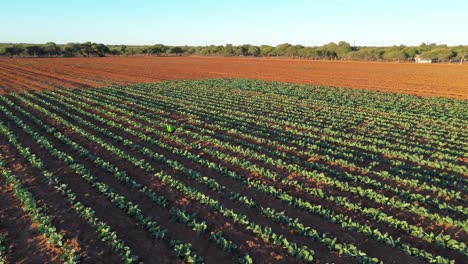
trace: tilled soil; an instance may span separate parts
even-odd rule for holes
[[[34,58],[0,59],[0,94],[18,91],[52,89],[56,87],[72,88],[77,87],[102,87],[114,84],[143,83],[155,82],[165,80],[219,78],[247,78],[350,88],[376,90],[412,94],[422,96],[468,99],[468,65],[449,64],[437,64],[425,65],[410,63],[364,62],[320,61],[291,59],[208,57],[161,57],[139,56],[137,57],[75,58]]]

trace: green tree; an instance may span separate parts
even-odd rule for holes
[[[110,50],[106,45],[102,44],[92,43],[91,46],[92,50],[93,53],[100,57],[103,57],[110,52]]]
[[[223,55],[226,56],[234,56],[235,54],[234,49],[232,44],[226,44],[226,45],[223,50]]]
[[[276,54],[279,56],[286,56],[287,54],[287,52],[288,48],[292,45],[288,43],[282,43],[284,44],[277,45],[275,48]]]
[[[87,57],[90,57],[93,52],[92,43],[88,41],[89,42],[82,43],[80,46],[80,53]]]
[[[403,49],[403,53],[404,52],[406,53],[408,58],[410,59],[414,59],[420,52],[418,48],[416,47],[407,47]]]
[[[167,52],[171,54],[179,55],[183,54],[183,49],[181,47],[177,46],[173,47],[170,47]]]
[[[66,57],[70,57],[77,56],[81,54],[81,44],[77,43],[66,43],[62,48],[62,54]]]
[[[211,55],[211,52],[210,47],[201,47],[198,52],[199,55],[206,56]]]
[[[190,55],[194,54],[195,52],[196,54],[196,48],[191,46],[187,46],[187,45],[183,47],[183,53]]]
[[[336,43],[332,42],[330,42],[330,43],[322,47],[322,49],[320,49],[320,54],[319,54],[322,58],[323,59],[337,59],[338,57],[338,53],[337,55],[338,50],[338,46]]]
[[[347,54],[352,51],[351,45],[348,43],[344,41],[340,41],[336,49],[336,54],[338,58],[344,60],[342,59],[346,58]]]
[[[55,56],[60,55],[61,50],[60,49],[57,45],[56,43],[52,42],[47,42],[43,47],[43,49],[44,53],[48,55],[49,57],[51,56]]]
[[[148,49],[148,53],[150,54],[159,55],[163,53],[166,53],[167,49],[167,47],[162,44],[157,44],[152,46]]]
[[[311,47],[304,47],[298,51],[299,56],[303,58],[316,58],[316,55],[315,48]]]
[[[239,50],[238,48],[240,54],[238,55],[243,56],[247,56],[249,55],[249,51],[248,53],[249,47],[251,45],[246,44],[239,46]]]
[[[29,45],[25,47],[25,52],[26,52],[28,56],[35,56],[33,57],[41,56],[45,53],[44,52],[43,48],[39,45]]]
[[[211,45],[210,48],[210,54],[213,55],[222,55],[225,47],[221,45]]]
[[[109,54],[113,55],[116,56],[114,55],[118,55],[122,54],[120,52],[120,48],[118,47],[110,47]]]
[[[456,57],[456,53],[451,49],[447,47],[442,47],[444,48],[439,48],[427,51],[422,53],[421,56],[422,57],[428,59],[434,59],[440,61],[449,61],[453,58]]]
[[[5,47],[5,54],[9,56],[18,56],[22,53],[23,53],[25,49],[24,48],[22,45],[18,45],[16,44],[11,46]]]
[[[352,60],[368,60],[372,61],[379,60],[383,58],[384,51],[382,49],[373,47],[362,47],[355,51],[352,51],[348,53],[347,58],[351,59]]]
[[[260,51],[260,55],[263,56],[271,56],[275,55],[274,52],[274,48],[272,46],[266,45],[262,45],[259,47]]]
[[[125,45],[121,45],[120,48],[120,53],[126,55],[127,55],[127,46]]]
[[[403,61],[408,59],[408,54],[407,54],[402,50],[387,50],[389,51],[385,51],[383,55],[383,59],[387,60],[398,61]]]
[[[292,45],[286,48],[286,52],[285,55],[294,57],[299,56],[299,50],[303,48],[303,46],[299,45]]]
[[[468,46],[464,46],[460,45],[456,47],[455,51],[456,55],[455,59],[459,60],[461,65],[464,61],[466,61],[468,54]]]
[[[255,57],[260,55],[260,50],[258,46],[250,45],[249,46],[247,51],[248,53],[248,55],[252,56],[256,56]]]

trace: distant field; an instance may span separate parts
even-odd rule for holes
[[[11,263],[25,262],[50,263],[81,260],[85,263],[178,263],[306,263],[466,263],[468,236],[467,210],[468,190],[468,101],[442,98],[422,98],[409,95],[237,79],[173,81],[95,89],[61,89],[54,91],[20,93],[0,96],[1,220],[0,250],[0,257]],[[293,80],[301,67],[326,67],[333,65],[347,71],[361,71],[365,68],[420,69],[415,65],[327,63],[230,59],[168,58],[108,58],[104,59],[66,59],[2,61],[2,67],[12,69],[29,62],[18,74],[16,82],[23,89],[43,81],[41,88],[48,88],[53,83],[71,87],[77,84],[102,85],[115,82],[152,81],[172,77],[207,77],[211,74],[235,76],[226,60],[246,67],[237,70],[271,79],[287,76]],[[461,69],[453,66],[423,66],[429,72],[435,69]],[[207,64],[196,69],[187,66],[197,61]],[[175,133],[167,133],[166,124],[175,127]],[[251,63],[263,66],[254,72]],[[361,80],[366,76],[357,74],[353,77]],[[290,64],[297,72],[283,67]],[[376,83],[379,75],[367,84]],[[31,215],[37,216],[29,226]],[[211,69],[219,62],[219,70]]]
[[[283,59],[230,58],[220,57],[108,57],[102,58],[0,59],[0,92],[4,93],[31,89],[36,90],[42,90],[57,87],[75,88],[80,87],[101,87],[113,84],[144,83],[167,80],[236,77],[319,85],[386,91],[418,95],[468,99],[468,65],[448,65],[444,64],[430,65],[423,65],[404,63],[351,62],[315,61]]]

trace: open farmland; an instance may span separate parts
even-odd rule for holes
[[[221,78],[231,77],[238,78],[247,78],[297,83],[396,92],[424,96],[468,99],[468,65],[450,65],[444,64],[426,65],[406,63],[319,61],[306,60],[224,57],[163,57],[141,56],[138,57],[76,58],[36,58],[0,59],[0,93],[30,90],[41,90],[59,87],[71,88],[84,87],[104,87],[112,84],[149,83],[163,80]]]
[[[238,79],[210,79],[212,80],[170,81],[93,89],[63,89],[41,92],[12,93],[0,97],[1,202],[11,206],[2,206],[0,228],[5,238],[0,240],[0,256],[13,264],[30,255],[37,262],[79,261],[86,263],[138,262],[153,263],[195,262],[216,263],[428,263],[467,263],[468,136],[468,100],[422,98],[410,95]],[[130,74],[113,78],[96,69],[96,76],[85,72],[99,64],[90,63],[74,80],[74,85],[80,80],[98,85],[131,81]],[[81,72],[70,66],[42,85],[71,84],[59,78]],[[39,75],[23,74],[32,80],[24,88],[40,83]],[[133,81],[154,81],[155,76],[142,74]],[[175,133],[167,133],[166,125],[173,125]],[[149,57],[127,61],[152,61]],[[27,228],[28,232],[16,232],[20,228]],[[50,62],[63,63],[60,58]]]

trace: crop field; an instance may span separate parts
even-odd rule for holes
[[[62,89],[16,93],[0,96],[0,263],[116,263],[323,263],[466,263],[468,258],[468,100],[442,98],[423,98],[412,95],[242,79],[210,79],[204,80],[165,81],[145,84],[116,85],[98,89]]]
[[[167,80],[204,79],[211,78],[244,78],[317,85],[384,91],[434,97],[445,97],[459,99],[468,99],[468,65],[456,65],[438,64],[426,65],[411,63],[369,62],[345,61],[321,61],[294,59],[287,59],[224,57],[204,57],[190,56],[168,57],[140,56],[130,56],[128,57],[81,58],[36,58],[0,59],[0,94],[12,92],[32,90],[40,91],[59,87],[66,88],[89,87],[104,87],[115,84],[148,83]]]

